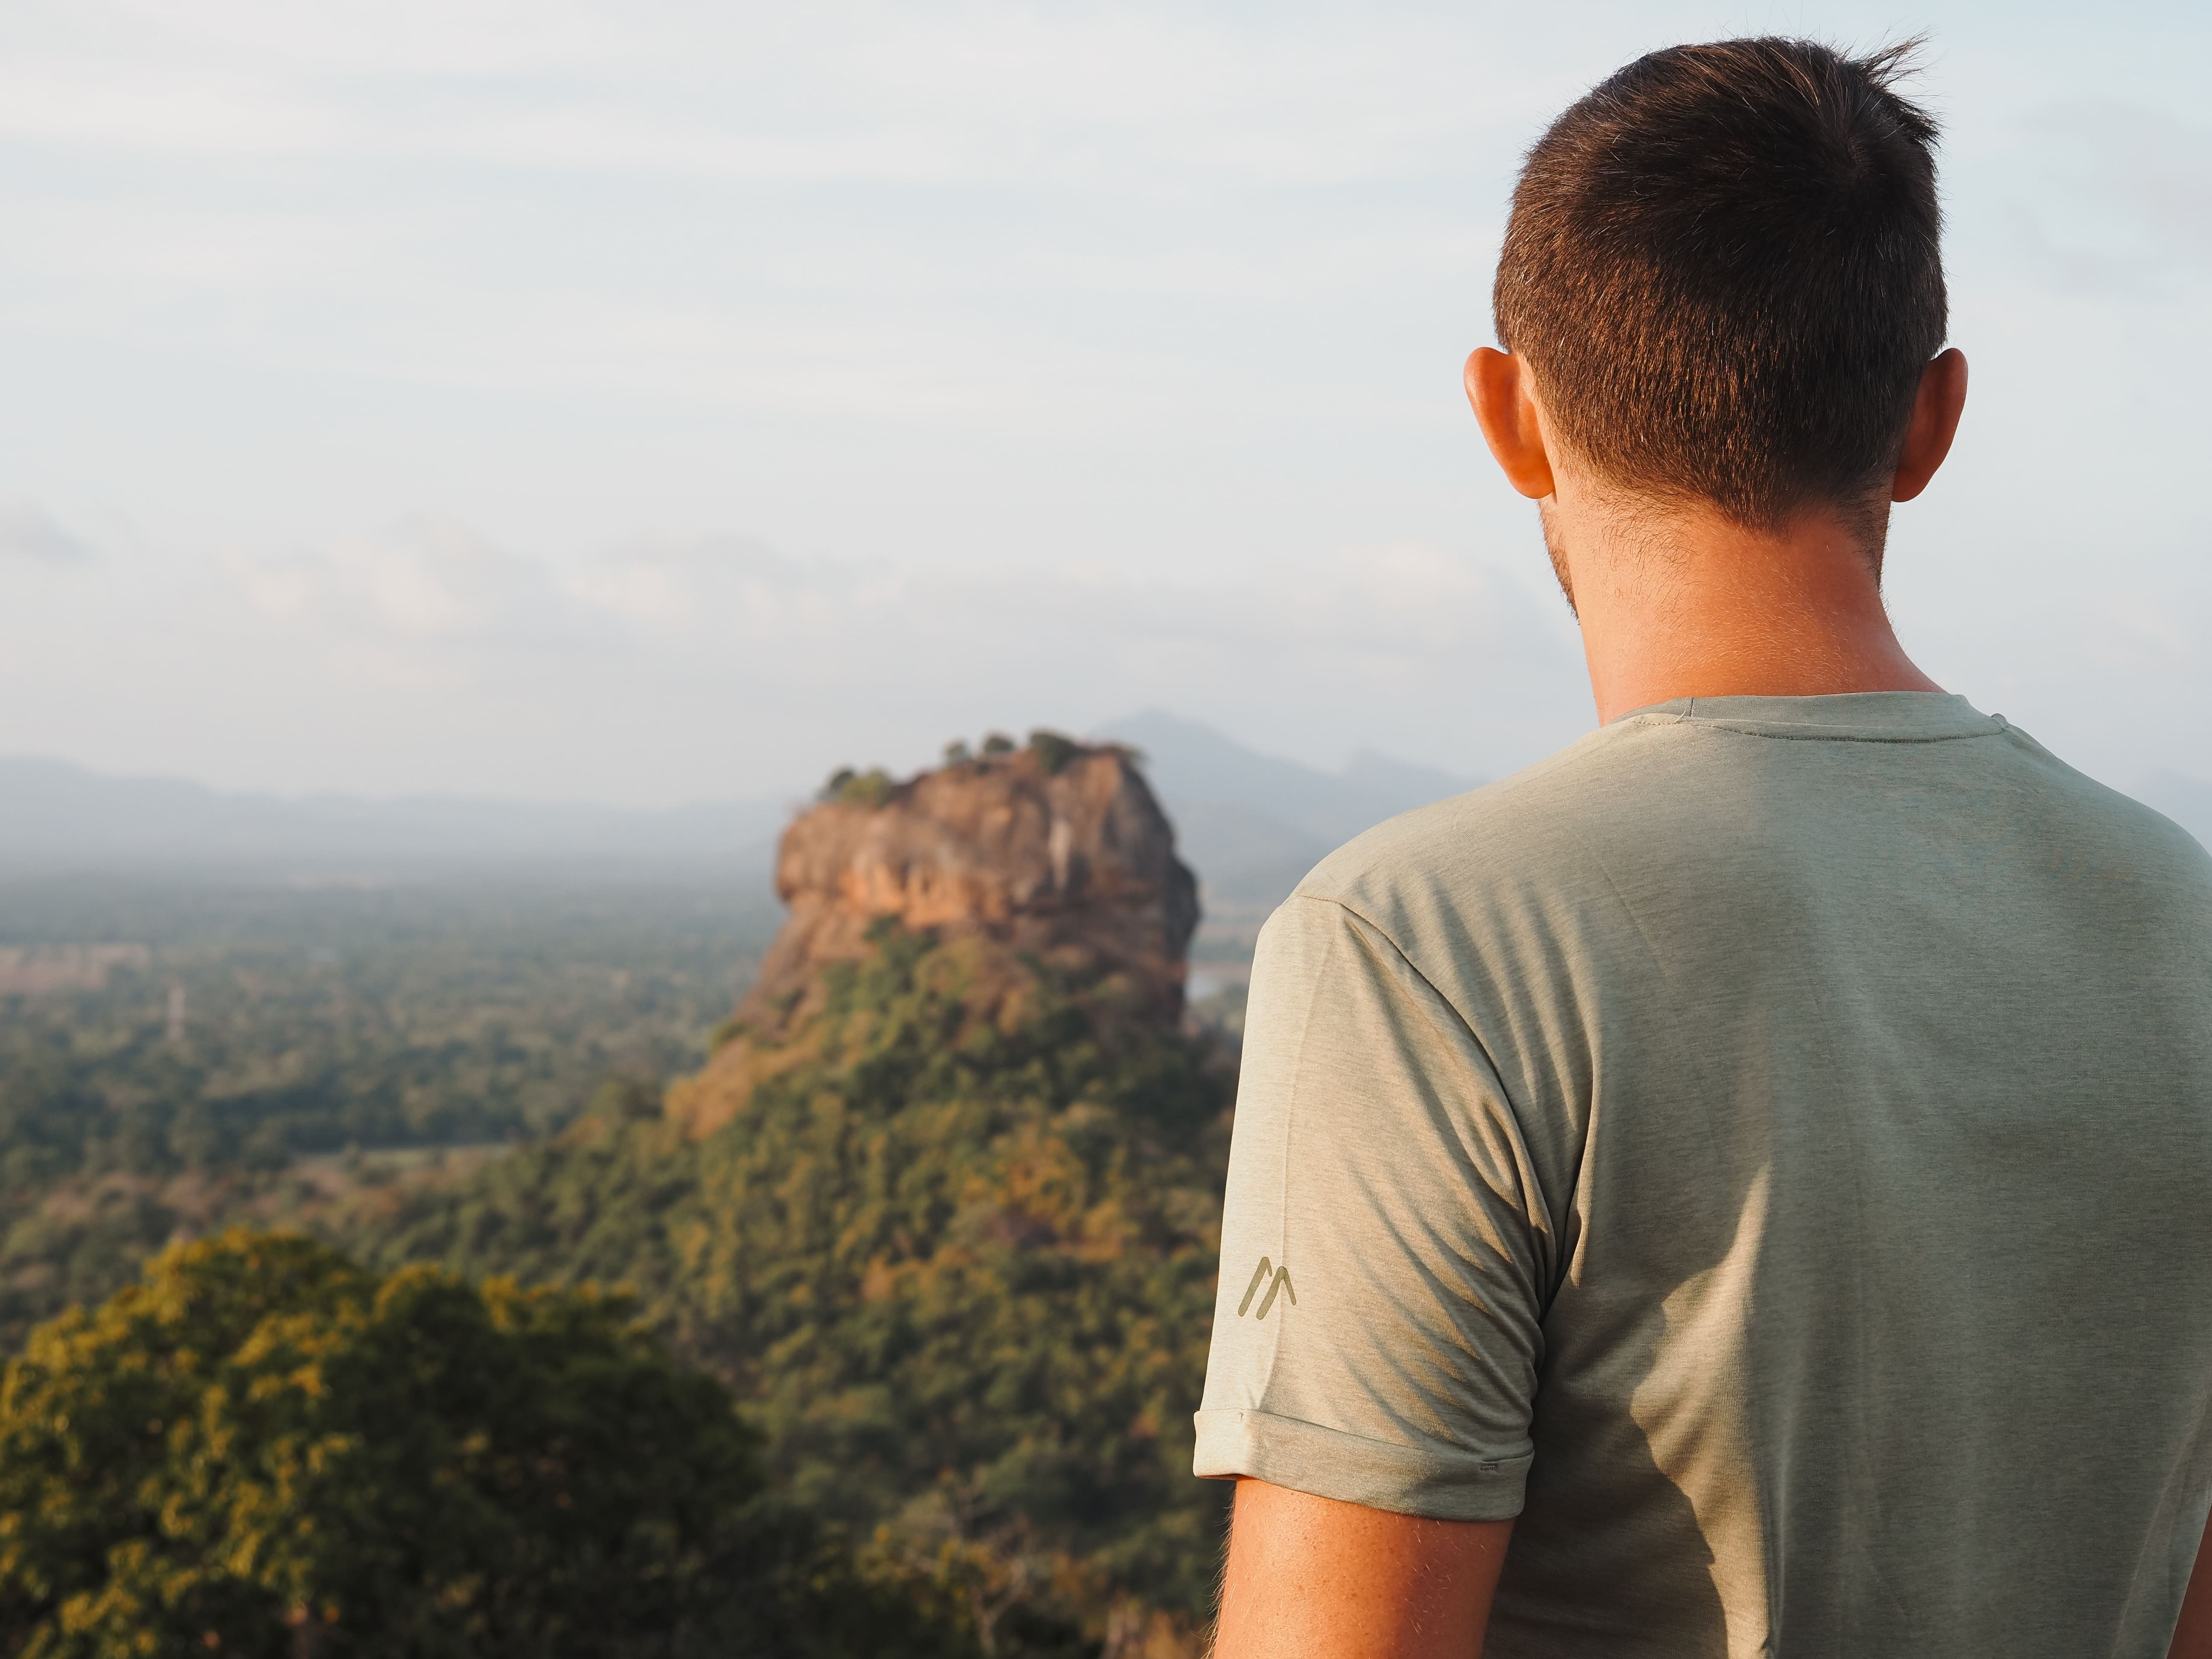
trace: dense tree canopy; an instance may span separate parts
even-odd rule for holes
[[[697,1066],[743,952],[714,895],[595,894],[568,914],[489,895],[173,896],[108,917],[105,888],[64,914],[10,907],[15,937],[150,939],[150,969],[118,969],[101,988],[0,999],[0,1361],[16,1357],[0,1401],[0,1656],[113,1654],[989,1654],[999,1659],[1188,1655],[1200,1646],[1226,1493],[1188,1474],[1209,1319],[1232,1057],[1093,982],[965,940],[884,931],[867,959],[832,968],[799,1028],[763,1040],[741,1090],[724,1065],[678,1086],[714,1109],[664,1116],[659,1077]],[[381,1273],[295,1239],[232,1237],[175,1252],[111,1302],[164,1242],[243,1221],[336,1240]],[[626,1287],[653,1340],[588,1285]],[[183,1040],[164,1029],[170,982],[189,992]]]
[[[40,1328],[0,1382],[0,1652],[26,1659],[229,1655],[550,1656],[951,1653],[965,1646],[912,1598],[861,1582],[827,1540],[764,1498],[756,1443],[720,1382],[674,1364],[617,1301],[587,1292],[471,1285],[427,1267],[379,1277],[305,1238],[239,1233],[167,1252],[137,1287]]]
[[[868,960],[831,968],[826,1010],[766,1063],[734,1115],[702,1140],[632,1112],[590,1118],[559,1141],[514,1153],[460,1188],[428,1197],[383,1242],[389,1260],[422,1259],[542,1281],[626,1284],[677,1347],[728,1376],[765,1432],[769,1465],[800,1501],[866,1532],[967,1595],[983,1632],[1010,1651],[1043,1651],[1043,1619],[1079,1617],[1095,1638],[1162,1618],[1189,1636],[1202,1622],[1219,1548],[1222,1492],[1190,1478],[1191,1431],[1210,1321],[1228,1092],[1228,1070],[1201,1041],[1127,1019],[1031,963],[1025,994],[978,996],[975,975],[994,968],[960,945],[884,928]],[[978,1006],[1020,1011],[1013,1018],[979,1022]]]
[[[212,1232],[228,1222],[301,1225],[341,1187],[375,1181],[436,1148],[501,1145],[566,1126],[607,1075],[652,1078],[692,1067],[773,927],[769,898],[712,886],[540,886],[518,881],[302,890],[208,880],[0,882],[0,954],[48,961],[90,947],[118,957],[103,970],[29,994],[0,974],[0,1358],[18,1350],[30,1326],[71,1305],[100,1301],[135,1277],[142,1260],[176,1235]]]

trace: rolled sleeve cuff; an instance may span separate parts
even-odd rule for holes
[[[1196,1441],[1194,1473],[1206,1478],[1247,1476],[1303,1492],[1392,1512],[1436,1519],[1500,1520],[1516,1516],[1522,1508],[1526,1475],[1534,1453],[1495,1458],[1433,1443],[1418,1447],[1378,1441],[1259,1410],[1203,1410],[1195,1413]]]

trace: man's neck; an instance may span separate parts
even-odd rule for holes
[[[1792,696],[1887,690],[1940,691],[1905,655],[1881,603],[1877,562],[1838,515],[1808,514],[1776,534],[1751,531],[1700,505],[1659,513],[1623,511],[1620,502],[1580,501],[1571,489],[1545,503],[1546,535],[1577,608],[1601,723],[1641,707],[1685,698],[1753,695]]]

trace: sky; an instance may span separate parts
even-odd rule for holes
[[[2212,779],[2212,511],[2201,483],[2212,410],[2212,131],[2202,91],[2212,9],[2014,4],[1090,4],[352,0],[11,0],[0,34],[0,751],[276,792],[434,793],[643,805],[801,789],[840,763],[921,766],[950,738],[1047,725],[1079,732],[1146,707],[1206,720],[1249,745],[1328,767],[1363,745],[1468,775],[1499,776],[1593,723],[1572,619],[1550,586],[1533,510],[1495,476],[1458,389],[1465,352],[1489,341],[1488,282],[1516,162],[1551,115],[1631,57],[1674,40],[1782,31],[1861,47],[1926,33],[1919,95],[1942,117],[1954,339],[1973,365],[1968,416],[1949,466],[1893,523],[1888,594],[1907,647],[1933,676],[2123,788],[2159,769]]]

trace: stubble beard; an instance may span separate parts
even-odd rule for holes
[[[1540,518],[1546,550],[1557,582],[1572,615],[1580,619],[1575,599],[1563,531],[1557,520],[1550,496],[1538,501]]]

